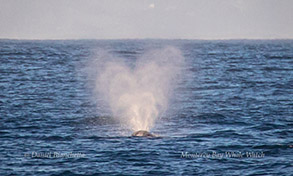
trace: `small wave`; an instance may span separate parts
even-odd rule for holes
[[[73,172],[69,171],[71,170],[68,170],[64,171],[50,175],[53,176],[57,176],[61,175],[66,176],[82,176],[85,174],[77,174]],[[95,175],[94,173],[93,175]]]
[[[89,117],[81,119],[82,120],[77,121],[77,124],[90,125],[94,126],[99,125],[103,125],[116,124],[118,123],[113,117],[109,116],[98,116],[94,117]]]
[[[218,137],[223,138],[242,138],[249,139],[253,138],[253,136],[248,134],[237,133],[235,130],[220,130],[210,133],[197,133],[191,134],[186,137],[191,138],[220,138]]]
[[[44,136],[40,137],[41,140],[50,141],[70,141],[74,139],[70,136],[58,136],[54,135],[56,136]]]

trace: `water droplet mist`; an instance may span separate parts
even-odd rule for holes
[[[172,91],[178,80],[184,60],[180,50],[173,47],[164,47],[166,48],[150,50],[146,52],[138,58],[132,66],[122,58],[114,56],[104,51],[99,51],[95,59],[94,63],[91,64],[91,67],[95,67],[96,72],[95,83],[95,90],[102,99],[110,107],[113,117],[120,121],[121,124],[134,131],[143,130],[150,131],[154,126],[156,121],[167,109],[169,100],[172,95]]]

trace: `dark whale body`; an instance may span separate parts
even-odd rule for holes
[[[140,130],[135,132],[132,134],[132,136],[137,137],[157,137],[155,135],[150,133],[150,132],[144,130]]]

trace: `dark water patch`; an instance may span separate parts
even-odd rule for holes
[[[287,68],[273,67],[263,67],[263,70],[268,71],[293,71],[293,69]]]
[[[38,139],[46,141],[71,141],[74,139],[70,136],[65,136],[61,135],[63,136],[59,136],[53,135],[55,136],[44,136],[38,137]]]
[[[19,129],[22,130],[20,129],[28,130],[32,129],[37,130],[42,128],[39,126],[27,125],[29,126],[19,126],[15,129]]]
[[[278,152],[282,150],[286,150],[288,151],[292,150],[291,144],[272,144],[268,145],[264,144],[265,145],[256,145],[252,146],[253,149],[264,150],[268,151],[269,152],[271,153],[269,154],[277,154],[280,153]]]
[[[193,117],[194,118],[202,120],[211,121],[221,121],[227,119],[227,117],[221,114],[213,113],[204,113],[206,114],[201,114],[197,116]]]
[[[88,175],[86,174],[77,174],[69,170],[64,170],[66,171],[61,171],[55,174],[51,174],[51,176],[57,176],[61,175],[68,176],[79,176]],[[91,174],[93,176],[97,174]],[[90,176],[89,174],[88,176]]]
[[[114,51],[117,52],[119,54],[126,54],[135,55],[140,53],[141,52],[133,51],[122,50],[120,51]]]

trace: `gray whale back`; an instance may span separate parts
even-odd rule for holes
[[[150,133],[150,132],[144,130],[140,130],[135,132],[131,135],[133,136],[138,137],[157,137],[155,135]]]

